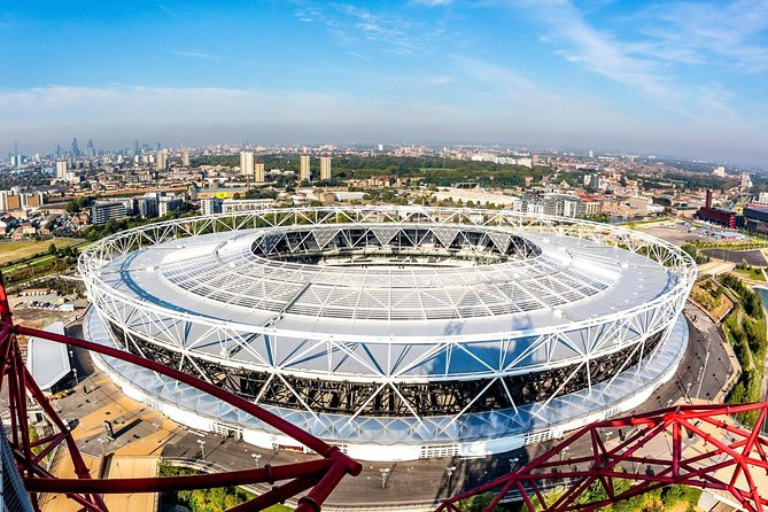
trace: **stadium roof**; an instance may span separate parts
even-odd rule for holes
[[[543,249],[539,256],[501,264],[464,267],[373,267],[300,265],[256,257],[250,249],[259,235],[258,230],[214,234],[158,244],[116,258],[101,270],[101,279],[109,286],[136,299],[165,308],[252,325],[269,325],[290,330],[379,337],[398,336],[444,336],[450,329],[454,335],[532,329],[565,324],[637,306],[657,298],[674,285],[674,275],[659,264],[637,254],[582,239],[535,233],[519,234]]]

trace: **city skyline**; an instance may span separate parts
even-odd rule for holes
[[[763,85],[768,68],[768,2],[755,0],[697,3],[627,3],[599,1],[493,1],[480,4],[447,0],[414,0],[393,4],[378,2],[331,4],[309,1],[211,7],[201,2],[138,3],[131,6],[36,1],[0,7],[0,68],[24,71],[0,75],[0,152],[11,153],[18,139],[20,153],[46,152],[77,137],[81,142],[94,138],[98,147],[128,147],[133,140],[162,141],[168,146],[200,146],[218,142],[251,141],[261,144],[364,143],[383,142],[504,144],[596,148],[682,156],[764,167],[768,159],[768,96]]]

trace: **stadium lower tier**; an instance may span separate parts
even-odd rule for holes
[[[86,336],[95,341],[137,353],[210,381],[241,396],[255,400],[277,414],[363,460],[406,460],[439,456],[476,456],[507,451],[526,444],[561,436],[565,431],[629,410],[650,397],[654,390],[673,376],[687,343],[688,329],[681,315],[669,329],[650,335],[641,351],[632,346],[593,360],[584,365],[572,365],[529,374],[470,380],[432,381],[384,386],[378,383],[321,380],[227,367],[200,359],[191,360],[178,353],[148,342],[127,343],[122,331],[102,318],[91,308],[85,324]],[[95,362],[130,396],[162,411],[177,422],[197,429],[234,435],[263,448],[301,448],[269,428],[198,391],[156,374],[107,357],[95,356]]]
[[[229,367],[201,359],[193,361],[179,352],[147,342],[141,343],[139,351],[136,344],[128,342],[122,330],[111,323],[112,334],[130,352],[184,371],[245,398],[257,400],[263,404],[300,410],[308,407],[317,413],[354,414],[377,417],[432,416],[500,410],[542,402],[550,398],[564,396],[612,379],[623,369],[639,364],[644,356],[653,352],[662,338],[662,332],[651,335],[639,350],[637,345],[630,345],[611,354],[595,358],[586,364],[572,364],[545,371],[503,377],[466,380],[430,381],[419,383],[397,383],[397,391],[392,387],[381,388],[382,382],[353,382],[346,380],[329,380],[313,379],[290,375],[274,378],[274,373],[255,371],[243,368]]]

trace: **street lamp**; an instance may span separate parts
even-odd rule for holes
[[[453,473],[456,471],[457,467],[454,465],[455,466],[446,467],[447,474],[448,480],[448,488],[450,492],[451,485],[451,481]]]
[[[73,374],[76,381],[76,385],[79,385],[78,374],[77,370],[75,367],[73,370]]]
[[[517,457],[509,459],[510,465],[510,471],[513,472],[514,472],[516,466],[520,459]]]
[[[205,459],[205,457],[204,446],[206,442],[207,441],[198,439],[197,442],[201,447],[201,458],[204,459]]]
[[[379,471],[382,476],[382,481],[381,488],[384,489],[386,488],[387,480],[388,480],[388,476],[392,469],[388,468],[380,468]]]
[[[254,461],[256,469],[257,468],[259,467],[259,461],[262,457],[262,455],[260,454],[252,453],[251,456]]]

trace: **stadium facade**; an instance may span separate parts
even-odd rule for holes
[[[85,322],[86,337],[174,366],[256,402],[362,460],[403,460],[439,456],[469,456],[496,453],[562,435],[567,430],[628,410],[647,399],[658,386],[673,376],[687,343],[687,327],[680,313],[695,279],[696,265],[685,252],[659,239],[618,227],[569,218],[523,215],[510,211],[379,206],[279,209],[180,219],[133,229],[105,239],[85,250],[79,262],[92,305]],[[130,396],[159,409],[174,420],[196,429],[231,434],[264,448],[292,447],[290,440],[208,396],[156,374],[103,356],[94,360]]]

